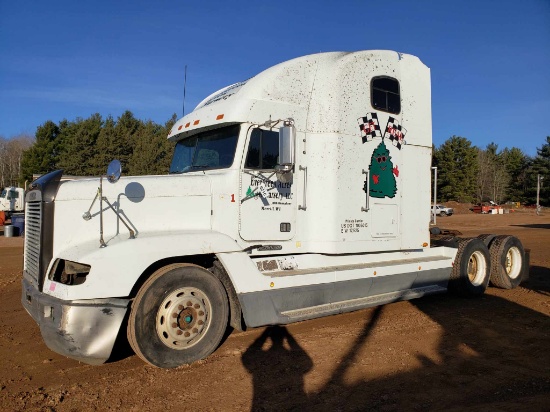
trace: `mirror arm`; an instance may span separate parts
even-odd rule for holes
[[[104,200],[122,222],[129,231],[130,233],[130,239],[135,239],[135,233],[133,229],[131,229],[131,228],[120,214],[120,213],[116,211],[116,210],[113,206],[108,200],[107,198],[102,199]]]
[[[103,234],[103,207],[102,203],[103,203],[102,182],[103,175],[101,175],[100,178],[99,196],[100,200],[100,248],[103,248],[107,246],[104,241]]]

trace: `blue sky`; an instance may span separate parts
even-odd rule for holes
[[[164,123],[173,113],[182,114],[184,66],[188,65],[186,109],[187,113],[204,97],[225,86],[247,78],[272,65],[298,56],[325,51],[350,51],[366,49],[389,49],[416,55],[432,69],[433,141],[437,146],[453,135],[465,136],[480,148],[494,141],[502,148],[515,146],[532,156],[550,134],[550,0],[406,1],[203,1],[28,1],[0,0],[0,136],[11,137],[23,133],[34,134],[37,126],[49,120],[85,118],[96,112],[117,117],[125,110],[130,110],[139,118]]]

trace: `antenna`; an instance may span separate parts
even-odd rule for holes
[[[187,69],[187,65],[185,65],[184,78],[184,83],[183,100],[183,105],[182,112],[183,110],[182,117],[185,116],[185,105],[186,89],[186,85]]]

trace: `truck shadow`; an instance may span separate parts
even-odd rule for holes
[[[529,228],[540,229],[550,229],[550,224],[522,224],[520,225],[510,225],[512,226]]]
[[[541,294],[548,296],[550,296],[550,268],[539,266],[530,266],[529,275],[529,280],[526,282],[521,284],[522,287]]]
[[[304,393],[304,376],[315,363],[283,327],[269,328],[244,354],[242,360],[252,377],[254,388],[253,411],[284,410],[344,411],[351,410],[431,410],[475,408],[490,409],[501,403],[511,410],[526,409],[525,399],[534,397],[540,401],[529,405],[528,410],[547,410],[550,393],[550,376],[547,369],[550,364],[550,318],[542,313],[531,310],[502,298],[490,294],[477,299],[466,299],[445,295],[431,296],[415,300],[410,303],[437,324],[441,332],[436,347],[425,350],[407,350],[402,353],[410,367],[405,371],[378,378],[360,380],[350,385],[343,377],[354,363],[368,364],[368,359],[361,358],[360,354],[373,353],[381,359],[391,359],[390,349],[371,346],[368,337],[375,331],[384,306],[366,311],[367,319],[361,331],[324,386],[313,393]],[[268,351],[262,348],[271,333],[279,334]],[[419,337],[418,333],[408,337],[405,330],[402,339],[406,342]],[[282,349],[282,338],[294,343],[286,349]],[[363,375],[369,372],[366,365],[360,371]]]

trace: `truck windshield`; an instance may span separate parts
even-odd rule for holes
[[[183,173],[195,170],[217,169],[230,167],[233,163],[240,127],[239,125],[234,125],[198,134],[182,140],[176,144],[170,168],[170,173]]]

